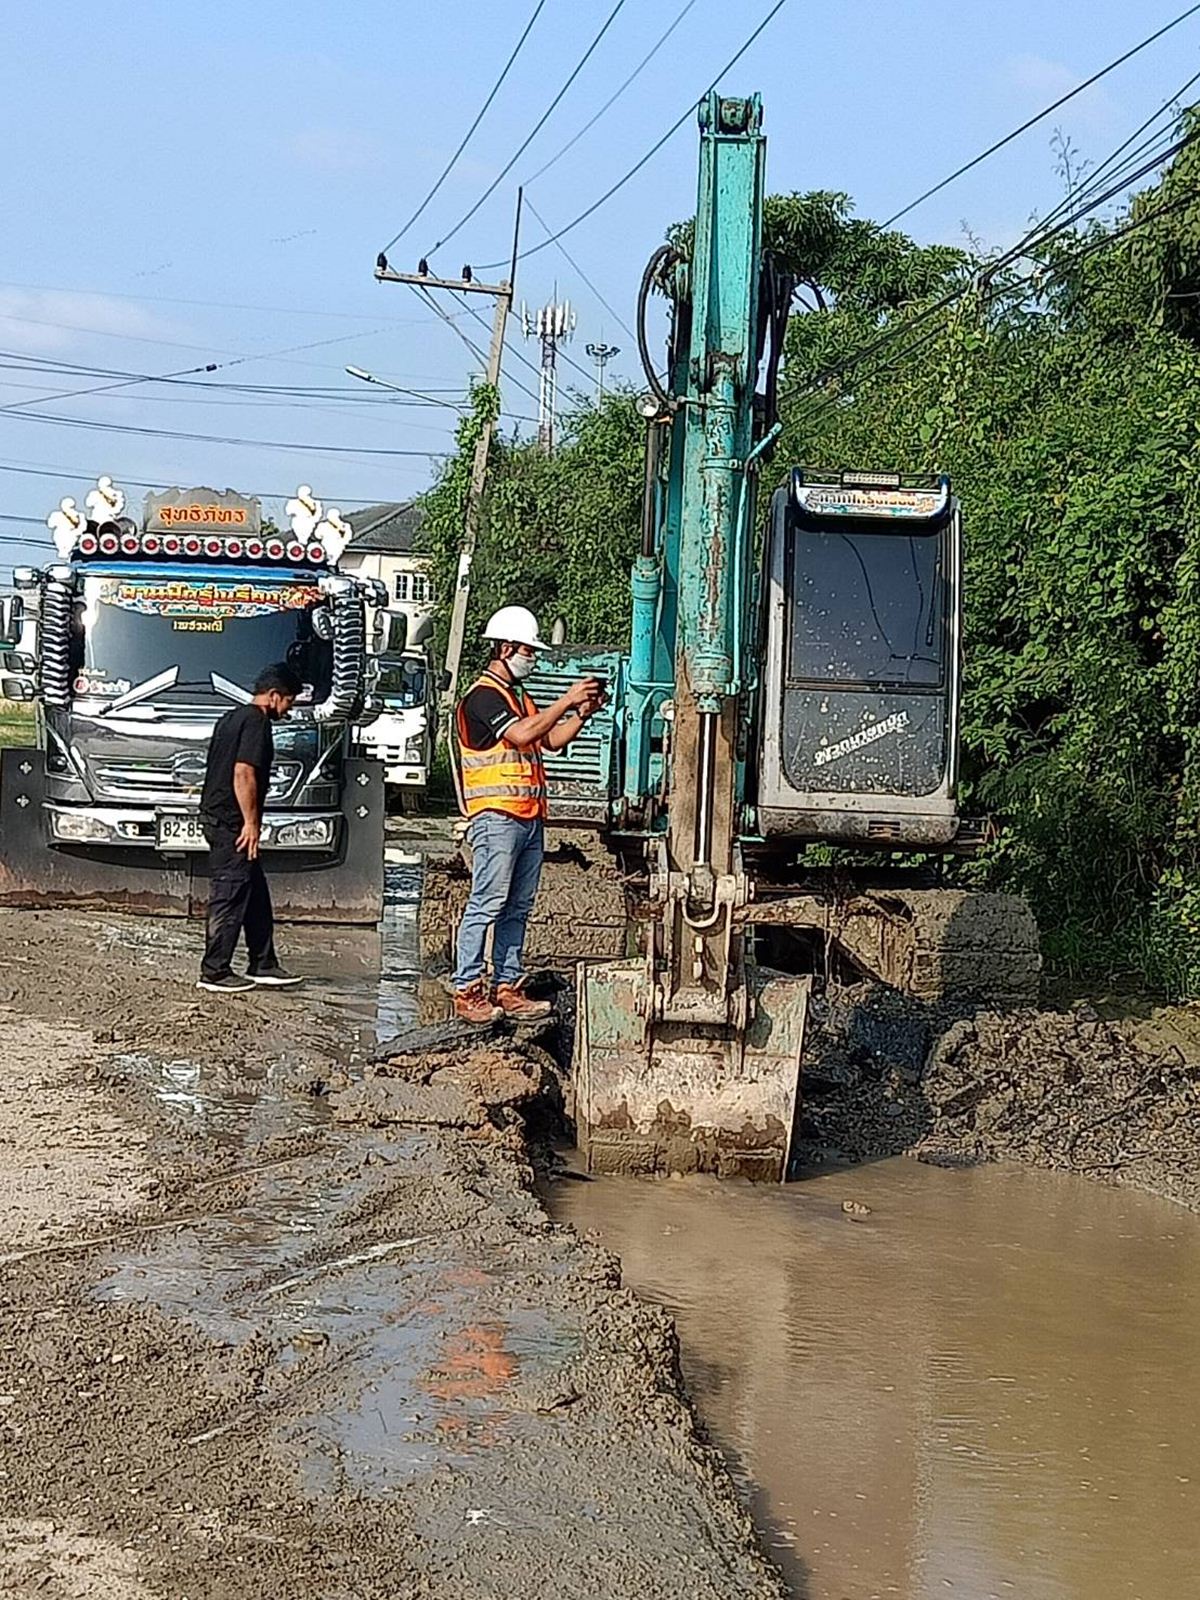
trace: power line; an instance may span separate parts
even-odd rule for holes
[[[31,284],[0,280],[0,287],[29,293],[73,295],[106,299],[119,299],[142,303],[177,305],[210,309],[220,309],[291,316],[362,321],[367,314],[309,307],[292,307],[144,294],[115,290]],[[379,319],[394,325],[412,326],[424,322],[424,318],[390,318]],[[8,314],[0,310],[0,321]]]
[[[197,406],[214,406],[221,408],[299,411],[344,417],[374,411],[374,421],[395,421],[397,412],[417,411],[440,416],[448,408],[456,419],[467,413],[465,401],[454,403],[431,399],[406,399],[366,396],[361,398],[349,392],[314,398],[244,398],[217,385],[198,384],[192,394],[158,394],[151,399],[131,393],[111,394],[111,399],[139,404]],[[411,420],[406,415],[402,426],[420,431],[443,432],[441,428]],[[18,383],[11,379],[0,377],[0,388],[38,390],[40,386]],[[536,419],[527,414],[502,410],[499,415],[510,420],[532,422]],[[6,370],[0,362],[0,371]]]
[[[220,382],[202,382],[185,378],[160,379],[174,386],[221,389],[231,392],[330,398],[351,397],[365,404],[383,404],[383,398],[364,393],[359,388],[346,385],[317,385]],[[117,378],[137,376],[149,379],[152,375],[117,368],[70,362],[63,358],[41,357],[32,352],[0,350],[0,368],[55,375]],[[433,402],[434,397],[448,394],[461,395],[461,386],[442,388],[424,385],[420,390],[409,390]],[[412,377],[408,374],[392,374],[391,378]]]
[[[0,473],[7,472],[17,475],[49,478],[61,482],[69,480],[95,480],[99,473],[78,468],[39,468],[26,464],[16,464],[0,461]],[[162,481],[138,480],[121,475],[119,483],[123,486],[158,490],[174,486]],[[294,494],[294,489],[275,491],[252,490],[247,492],[265,500],[286,500]],[[338,496],[339,503],[343,505],[369,506],[378,503],[378,496],[367,498]]]
[[[687,0],[681,10],[665,31],[624,81],[601,107],[578,131],[575,135],[525,181],[524,185],[526,189],[559,161],[607,112],[637,78],[675,31],[695,4],[697,0]]]
[[[1135,129],[1089,174],[1079,188],[1068,194],[1043,220],[1050,223],[1072,203],[1095,190],[1106,171],[1109,177],[1128,171],[1154,143],[1171,137],[1171,129],[1160,129],[1127,154],[1125,161],[1113,165],[1143,133],[1173,108],[1200,79],[1200,71],[1188,78],[1163,104]]]
[[[0,323],[14,322],[26,325],[87,334],[92,337],[100,337],[209,354],[236,356],[248,361],[267,360],[282,364],[298,365],[328,370],[330,363],[297,361],[289,355],[278,354],[248,355],[243,352],[155,337],[25,316],[0,308]],[[297,350],[314,349],[349,342],[356,339],[385,334],[390,330],[386,325],[290,348]]]
[[[1062,277],[1087,256],[1099,250],[1110,247],[1121,239],[1156,220],[1190,205],[1200,194],[1200,186],[1194,186],[1183,194],[1109,233],[1103,234],[1076,249],[1063,261],[1048,268],[1040,277],[1040,287]],[[893,360],[870,374],[872,380],[877,380],[896,370],[919,350],[936,338],[941,330],[934,326],[919,339],[907,345],[897,353]],[[811,410],[800,417],[800,421],[812,423],[838,404],[841,397],[811,395],[807,396],[814,403]],[[1025,282],[1006,285],[990,285],[984,299],[989,304],[1007,295],[1028,294],[1030,286]],[[899,337],[912,331],[916,324],[916,319],[897,329]],[[959,294],[965,294],[973,285],[968,285]]]
[[[546,0],[539,0],[500,74],[467,132],[434,184],[417,208],[401,228],[383,248],[384,255],[402,238],[406,235],[438,192],[465,149],[497,95],[544,6]]]
[[[919,195],[879,225],[881,229],[889,228],[916,208],[1037,124],[1072,99],[1198,12],[1200,3],[1196,3],[1059,98]]]
[[[426,254],[432,256],[455,236],[478,211],[512,169],[544,125],[570,88],[624,6],[626,0],[617,1],[580,59],[534,127],[482,195],[454,225]]]
[[[401,402],[363,392],[350,386],[248,384],[220,381],[202,381],[174,375],[138,373],[108,368],[82,368],[74,364],[44,363],[39,366],[30,365],[28,361],[4,359],[20,353],[0,351],[0,371],[21,371],[43,375],[56,374],[123,379],[171,387],[191,388],[202,394],[256,395],[289,399],[333,400],[368,407],[419,406],[423,408],[439,407],[461,410],[463,405],[462,389],[442,390],[416,389],[389,382],[389,386],[413,398]],[[459,400],[451,401],[441,397],[446,393],[457,395]]]
[[[551,229],[531,202],[526,193],[524,202],[564,258],[579,277],[627,335],[636,342],[636,334],[599,290],[593,282],[570,254],[560,240],[554,237]]]
[[[1164,152],[1145,164],[1129,178],[1124,178],[1084,205],[1078,206],[1069,216],[1051,226],[1039,222],[1009,250],[985,266],[984,275],[989,280],[1002,269],[1071,228],[1135,181],[1200,138],[1200,129],[1179,139]],[[868,358],[889,346],[962,298],[976,286],[978,279],[972,278],[944,294],[930,305],[885,331],[858,351],[847,361],[816,376],[811,383],[822,385],[847,375]],[[819,402],[823,397],[810,391],[808,398]]]
[[[436,301],[429,290],[419,285],[414,285],[415,290],[426,299],[436,313],[452,330],[464,344],[486,368],[488,359],[484,353],[463,331],[448,313]],[[509,374],[507,381],[536,403],[538,398],[530,389]],[[473,316],[477,314],[471,307]]]
[[[522,260],[554,244],[586,220],[605,204],[648,163],[694,114],[698,104],[720,81],[752,46],[788,0],[776,0],[770,10],[745,41],[698,96],[672,125],[616,183],[570,222],[558,230],[546,240],[519,253],[517,259]],[[503,261],[487,264],[479,270],[490,271],[507,264]]]
[[[154,438],[165,438],[195,442],[325,454],[395,458],[400,457],[416,457],[436,459],[448,452],[440,451],[332,445],[303,441],[275,441],[223,436],[77,418],[18,412],[11,415],[11,420]]]

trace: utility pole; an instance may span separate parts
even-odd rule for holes
[[[477,539],[494,423],[490,419],[483,425],[475,446],[465,512],[463,538],[456,573],[447,646],[442,709],[446,719],[447,734],[455,703],[470,591],[470,575]],[[427,290],[438,288],[455,292],[489,294],[495,302],[490,344],[484,378],[490,389],[498,392],[507,318],[512,307],[523,191],[518,189],[510,272],[508,278],[492,285],[475,281],[468,266],[458,281],[431,276],[423,259],[417,274],[395,272],[382,255],[377,261],[375,276],[378,281],[406,283]]]
[[[597,343],[589,342],[586,346],[586,352],[596,365],[597,373],[597,403],[602,402],[604,395],[604,371],[608,362],[620,354],[620,348],[602,341]]]
[[[541,356],[539,379],[539,412],[538,443],[545,454],[552,455],[554,446],[557,398],[557,379],[556,360],[558,344],[569,342],[576,324],[576,314],[567,302],[552,302],[531,315],[523,305],[522,310],[523,331],[526,338],[535,336],[540,340]]]

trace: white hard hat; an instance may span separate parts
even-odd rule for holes
[[[524,644],[538,650],[550,648],[549,644],[540,638],[537,620],[533,612],[522,606],[513,605],[500,608],[489,619],[483,631],[482,637],[489,640]]]

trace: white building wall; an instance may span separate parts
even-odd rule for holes
[[[340,567],[350,573],[379,580],[387,588],[390,608],[405,613],[408,618],[410,630],[416,621],[433,611],[433,596],[429,561],[425,557],[409,554],[356,551],[352,541],[342,556]],[[368,627],[373,621],[373,608],[369,608]]]

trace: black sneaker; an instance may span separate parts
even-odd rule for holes
[[[252,985],[284,988],[297,986],[303,983],[302,978],[287,971],[282,965],[277,965],[254,972],[247,972],[246,981]]]
[[[197,984],[198,989],[219,993],[239,993],[251,991],[254,986],[249,977],[241,977],[231,972],[215,979],[202,974]]]

